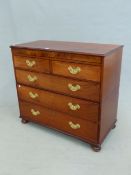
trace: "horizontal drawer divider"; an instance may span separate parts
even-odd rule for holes
[[[53,91],[43,88],[41,88],[37,87],[37,88],[33,86],[29,85],[31,86],[24,84],[20,83],[16,81],[16,85],[20,85],[33,88],[35,89],[42,90],[53,93],[60,95],[65,95],[63,96],[71,97],[77,99],[83,100],[94,104],[100,104],[100,102],[91,100],[89,99],[90,100],[83,99],[85,98],[75,97],[71,95],[68,95],[64,93]]]
[[[70,59],[66,59],[68,60],[66,61],[61,60],[64,58],[62,56],[61,59],[57,58],[48,57],[46,58],[52,61],[58,61],[68,63],[78,63],[86,65],[95,66],[101,66],[101,63],[90,62],[86,61],[75,60],[74,58],[74,60]],[[43,58],[44,60],[44,57],[39,57],[42,59]]]
[[[16,54],[13,56],[18,56],[22,58],[22,57],[25,58],[23,57],[30,58],[39,59],[43,59],[53,61],[53,60],[56,61],[65,62],[69,63],[67,62],[73,63],[77,63],[84,64],[92,66],[92,65],[95,66],[101,66],[101,63],[90,62],[86,61],[77,60],[73,59],[75,60],[70,59],[66,59],[69,61],[65,61],[61,60],[63,59],[63,57],[59,58],[51,57],[42,57],[40,56],[36,57],[38,56],[34,56],[20,55]]]
[[[50,73],[44,72],[44,73],[37,71],[24,69],[22,68],[14,68],[17,70],[21,70],[22,72],[22,70],[27,72],[36,73],[43,74],[41,75],[45,74],[57,77],[61,77],[62,79],[62,77],[67,79],[79,81],[84,82],[90,82],[94,84],[99,84],[102,82],[90,80],[80,79],[72,77],[69,77],[62,75],[55,74],[51,72]]]
[[[29,72],[42,74],[46,74],[50,75],[52,73],[50,72],[43,72],[36,70],[30,70],[32,69],[28,70],[23,68],[20,68],[16,67],[15,70],[19,70],[23,71],[21,70]]]
[[[84,82],[82,81],[86,82],[90,82],[100,84],[100,81],[89,80],[83,79],[81,77],[81,79],[73,77],[63,76],[65,75],[60,75],[53,73],[51,73],[52,75],[66,78],[69,78],[73,80],[81,81]]]
[[[93,123],[99,124],[99,121],[98,120],[96,121],[89,120],[87,117],[87,119],[78,117],[75,117],[72,115],[58,110],[52,109],[46,106],[39,104],[35,104],[37,103],[30,102],[26,100],[24,100],[18,99],[22,102],[24,102],[29,103],[33,105],[42,106],[40,107],[46,108],[52,111],[54,111],[65,114],[72,116],[71,117],[80,119],[86,121]]]

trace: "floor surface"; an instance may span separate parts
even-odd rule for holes
[[[33,123],[23,124],[20,121],[19,114],[17,106],[9,107],[8,108],[2,107],[0,109],[0,175],[66,175],[117,175],[115,174],[124,175],[131,175],[131,121],[130,117],[131,111],[130,105],[127,105],[124,95],[123,98],[121,96],[121,103],[119,104],[118,117],[117,127],[113,130],[110,133],[103,144],[101,152],[97,153],[92,151],[89,145],[71,137],[59,133],[50,129],[48,129]]]

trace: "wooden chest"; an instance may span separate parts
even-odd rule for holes
[[[123,46],[119,45],[102,44],[73,42],[51,41],[37,41],[33,42],[11,46],[14,66],[20,111],[20,115],[23,123],[27,123],[29,121],[35,122],[62,132],[66,134],[71,135],[89,143],[95,151],[99,151],[101,149],[101,145],[104,139],[111,129],[115,127],[117,115],[117,111],[119,88],[120,73],[122,53]]]

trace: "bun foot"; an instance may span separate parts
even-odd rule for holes
[[[114,124],[112,128],[113,129],[117,128],[116,127],[116,124]]]
[[[21,119],[21,122],[24,124],[28,123],[28,121],[24,119]]]
[[[93,151],[98,152],[101,150],[101,146],[99,145],[91,145],[91,146],[93,150]]]

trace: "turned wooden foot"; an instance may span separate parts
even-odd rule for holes
[[[116,126],[116,123],[115,123],[112,128],[113,130]]]
[[[96,152],[99,152],[101,150],[101,146],[99,145],[91,145],[92,149]]]
[[[21,122],[24,124],[28,123],[28,121],[24,119],[21,119]]]

